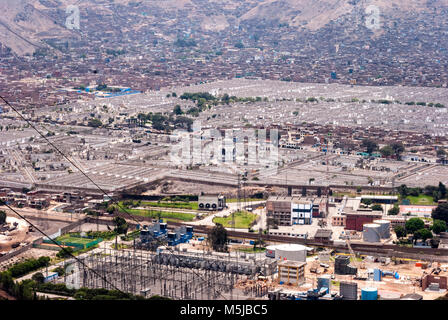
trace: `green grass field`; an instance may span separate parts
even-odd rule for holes
[[[85,245],[97,239],[80,238],[71,236],[70,234],[66,234],[54,239],[57,241],[65,242],[69,242],[79,244]]]
[[[244,211],[240,212],[236,212],[234,215],[235,222],[235,226],[234,227],[238,229],[246,229],[250,227],[257,217],[257,215],[255,214]],[[214,223],[219,223],[223,225],[225,227],[233,227],[232,224],[232,215],[230,215],[226,217],[215,217],[213,220]]]
[[[195,214],[186,213],[168,212],[162,211],[148,210],[132,209],[126,208],[126,212],[133,215],[146,217],[157,218],[160,216],[160,218],[167,218],[167,220],[172,220],[193,221],[195,217]],[[124,212],[125,211],[120,208],[118,209],[122,212]]]
[[[142,206],[159,207],[170,208],[189,209],[194,210],[198,210],[198,203],[196,202],[147,202],[143,201],[142,203],[141,201]]]
[[[436,205],[436,203],[434,202],[432,197],[427,195],[421,195],[417,196],[407,196],[406,199],[409,199],[412,205]]]

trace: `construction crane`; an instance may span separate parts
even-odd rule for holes
[[[345,238],[347,246],[350,252],[350,254],[353,258],[353,263],[357,269],[356,277],[357,279],[360,275],[360,271],[361,265],[359,264],[358,263],[356,259],[356,255],[351,246],[350,241],[350,236],[348,235],[347,234]]]

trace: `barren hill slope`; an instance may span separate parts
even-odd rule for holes
[[[196,24],[200,25],[201,32],[219,32],[231,28],[237,28],[241,24],[247,23],[254,24],[270,21],[287,24],[300,30],[301,26],[315,32],[331,22],[347,14],[363,14],[368,5],[377,5],[384,20],[423,11],[438,14],[439,8],[448,8],[448,0],[313,0],[205,0],[24,0],[0,0],[0,43],[20,55],[29,54],[46,45],[42,40],[53,37],[62,38],[72,36],[75,32],[65,29],[66,9],[68,5],[77,5],[84,16],[92,15],[99,16],[104,20],[110,20],[110,28],[116,28],[115,18],[122,18],[125,23],[120,25],[128,30],[136,29],[140,27],[131,17],[127,15],[128,9],[137,9],[147,14],[148,23],[156,22],[167,13],[174,17],[166,24],[177,29],[188,29],[189,25]],[[269,33],[269,29],[265,29],[264,32]]]
[[[332,20],[335,20],[341,16],[352,12],[356,9],[363,10],[371,5],[376,5],[380,10],[381,14],[386,14],[397,17],[406,15],[410,12],[417,12],[425,10],[431,11],[435,8],[439,8],[443,6],[448,6],[448,0],[373,0],[369,1],[363,0],[320,0],[316,1],[302,0],[265,0],[241,17],[241,21],[255,19],[278,20],[293,26],[304,26],[309,29],[314,30],[319,29]]]
[[[5,46],[10,48],[15,52],[21,55],[34,52],[38,48],[46,46],[41,40],[47,37],[69,35],[68,31],[54,21],[48,16],[34,6],[35,1],[21,0],[2,0],[0,3],[0,10],[2,13],[0,16],[0,42]],[[54,3],[60,6],[60,1]]]

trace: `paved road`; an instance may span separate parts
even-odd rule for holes
[[[51,299],[58,299],[58,298],[62,299],[71,300],[75,300],[73,297],[69,297],[60,295],[53,294],[40,292],[36,292],[36,295],[40,297],[47,297]]]
[[[257,229],[266,229],[267,227],[267,211],[264,207],[263,209],[257,209],[252,212],[260,216],[259,220],[253,228],[254,230]]]
[[[40,210],[26,207],[24,208],[13,208],[22,215],[26,217],[44,218],[61,220],[69,222],[74,222],[81,218],[85,217],[85,215],[67,213],[65,212],[58,212],[52,211],[52,208],[45,210]],[[8,207],[4,206],[0,206],[0,209],[12,214],[12,215],[16,215],[10,211]]]

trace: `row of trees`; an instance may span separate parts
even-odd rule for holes
[[[398,193],[400,194],[401,198],[405,198],[408,196],[413,196],[417,197],[421,195],[425,195],[433,197],[434,201],[435,202],[439,201],[438,200],[447,198],[448,193],[447,190],[446,186],[441,182],[440,181],[438,186],[426,186],[423,188],[418,187],[412,188],[407,187],[405,184],[401,185],[397,188]]]
[[[433,237],[433,235],[431,231],[425,228],[423,219],[418,218],[410,218],[406,223],[404,228],[401,226],[395,226],[394,230],[398,238],[402,238],[407,236],[408,234],[412,234],[412,237],[414,242],[418,240],[418,239],[422,239],[424,241]]]
[[[41,257],[37,258],[39,259],[28,259],[25,261],[14,265],[7,271],[10,272],[11,276],[15,278],[25,275],[30,272],[49,265],[50,259],[49,257],[45,256]]]
[[[32,280],[25,280],[21,282],[15,282],[9,272],[2,272],[0,275],[0,288],[5,291],[19,300],[39,300],[35,292],[36,283]]]
[[[49,265],[50,259],[49,257],[41,257],[38,259],[29,259],[23,262],[14,265],[6,271],[0,273],[0,288],[16,298],[20,300],[36,300],[38,299],[35,293],[36,286],[36,282],[30,279],[19,282],[14,281],[14,278],[22,276],[30,272]]]
[[[440,203],[432,212],[432,218],[434,219],[434,223],[438,220],[444,221],[448,226],[448,203],[444,202],[446,203]]]
[[[364,147],[366,152],[367,153],[371,154],[375,152],[375,151],[379,151],[383,157],[389,157],[394,156],[399,160],[401,159],[401,155],[405,150],[405,149],[402,143],[394,143],[390,145],[387,145],[380,149],[378,145],[375,141],[368,139],[364,139],[362,142],[362,147]]]
[[[243,97],[231,96],[225,92],[222,96],[215,96],[207,92],[191,93],[185,92],[187,93],[182,94],[179,98],[183,100],[190,100],[196,102],[198,105],[203,104],[211,104],[215,105],[222,104],[228,104],[236,102],[263,102],[261,101],[268,102],[268,97],[263,98],[258,96],[256,97]]]
[[[0,210],[0,225],[4,224],[6,222],[6,218],[7,216],[5,211]]]
[[[166,131],[168,132],[175,128],[184,128],[191,132],[191,128],[193,120],[187,117],[180,116],[183,112],[180,106],[176,106],[173,111],[173,114],[166,116],[159,113],[154,114],[151,112],[147,114],[140,113],[137,117],[141,124],[142,125],[146,124],[146,122],[151,122],[152,126],[155,130]],[[176,115],[175,117],[172,115]]]
[[[381,204],[377,203],[373,203],[372,199],[364,198],[360,202],[367,206],[371,206],[371,209],[374,211],[383,211],[383,208]]]
[[[72,296],[77,300],[144,300],[144,297],[123,292],[117,290],[99,289],[90,289],[85,287],[78,289],[71,289],[62,283],[55,284],[50,282],[44,283],[45,276],[39,272],[34,274],[32,278],[30,279],[19,282],[15,282],[9,274],[6,272],[0,274],[0,287],[19,300],[40,300],[36,294],[37,291],[43,292],[54,293],[62,295]],[[153,299],[159,297],[154,295]]]
[[[425,225],[423,220],[419,218],[412,218],[406,221],[405,227],[399,226],[395,226],[394,230],[398,238],[402,238],[407,236],[407,235],[411,234],[414,242],[421,238],[424,242],[428,239],[433,239],[433,233],[438,234],[447,230],[447,223],[442,220],[434,220],[432,227],[429,229],[425,228]]]

